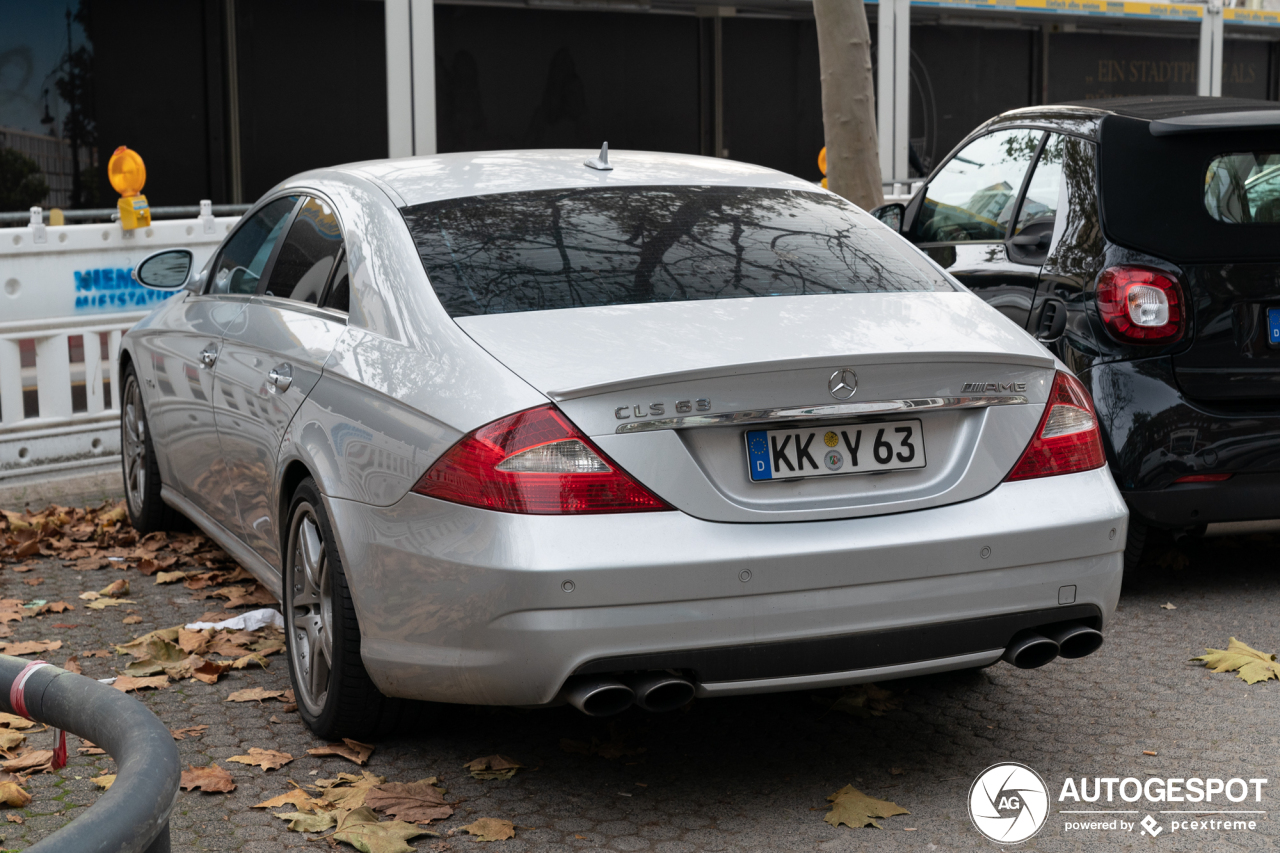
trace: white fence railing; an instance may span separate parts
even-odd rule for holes
[[[0,480],[81,467],[120,458],[118,356],[122,334],[168,294],[142,288],[130,279],[133,266],[152,251],[177,246],[192,248],[197,266],[203,264],[238,217],[203,216],[193,219],[156,221],[148,228],[126,232],[117,224],[44,226],[36,213],[27,227],[0,229]]]

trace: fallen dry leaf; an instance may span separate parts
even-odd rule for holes
[[[80,600],[91,601],[97,600],[102,597],[96,592],[90,591],[82,592],[78,597]]]
[[[27,578],[22,581],[25,585],[34,586],[38,586],[44,582],[44,578],[40,577],[34,578]]]
[[[891,802],[877,799],[854,789],[851,785],[847,786],[826,798],[834,804],[823,819],[835,828],[842,824],[855,828],[870,826],[877,828],[882,828],[875,818],[885,818],[893,816],[910,814],[910,812]]]
[[[186,736],[195,737],[202,735],[209,727],[208,725],[194,725],[196,726],[182,727],[170,730],[172,736],[175,741],[183,740]]]
[[[127,599],[116,599],[103,597],[89,602],[86,606],[89,609],[98,610],[102,610],[108,607],[119,606],[125,604],[135,604],[135,601]]]
[[[161,689],[167,686],[169,682],[169,676],[162,674],[157,676],[147,677],[135,677],[124,675],[118,676],[112,686],[116,689],[126,693],[132,691],[149,688]]]
[[[50,769],[50,763],[53,757],[53,750],[32,750],[16,758],[0,763],[0,768],[9,773],[26,774]]]
[[[294,760],[291,754],[284,752],[253,747],[249,749],[247,755],[232,756],[226,760],[253,766],[258,766],[267,771],[278,769]]]
[[[1160,609],[1173,610],[1177,609],[1176,605],[1169,603],[1164,604],[1160,605]]]
[[[1276,663],[1276,654],[1268,654],[1252,648],[1232,637],[1226,650],[1221,650],[1206,648],[1207,654],[1190,659],[1203,662],[1211,671],[1220,673],[1235,671],[1238,677],[1250,684],[1280,677],[1280,664]]]
[[[82,653],[82,657],[89,658],[108,658],[112,655],[107,649],[98,649],[96,650],[92,650]]]
[[[515,837],[514,824],[510,821],[493,818],[481,818],[471,824],[459,828],[475,837],[477,842],[489,842],[509,839]]]
[[[155,584],[159,585],[174,583],[185,580],[188,576],[188,572],[178,571],[167,572],[161,571],[155,575]]]
[[[209,640],[209,634],[203,631],[189,631],[184,628],[180,628],[178,632],[177,641],[178,646],[184,651],[188,653],[199,653]]]
[[[26,740],[26,735],[18,731],[9,729],[0,729],[0,754],[6,759],[12,759],[17,757],[17,752]]]
[[[0,785],[0,803],[7,807],[18,808],[25,807],[32,799],[30,794],[16,781],[2,781]]]
[[[43,640],[30,641],[11,643],[0,643],[0,653],[15,656],[21,656],[50,651],[55,651],[61,648],[62,644],[60,640],[47,641]]]
[[[305,812],[314,812],[320,809],[325,809],[330,805],[323,800],[315,799],[300,788],[296,788],[286,793],[254,805],[250,808],[265,808],[270,809],[281,808],[287,805],[291,805]]]
[[[16,824],[21,825],[25,823],[25,819],[21,815],[13,814],[8,814],[5,821]]]
[[[91,782],[105,791],[110,789],[116,778],[116,774],[110,774],[102,776],[92,777]]]
[[[387,783],[374,788],[366,795],[365,804],[377,811],[388,814],[397,819],[415,823],[428,823],[434,820],[446,819],[454,813],[454,809],[444,799],[445,790],[436,785],[437,776],[408,783]]]
[[[367,771],[361,771],[361,775],[342,773],[332,779],[321,779],[316,782],[316,789],[321,792],[320,796],[335,808],[354,809],[362,806],[369,791],[386,782],[386,778]]]
[[[331,744],[321,747],[308,749],[308,754],[315,756],[335,756],[345,758],[359,765],[364,765],[374,750],[372,745],[364,744],[349,738],[343,738],[343,744]]]
[[[143,621],[141,617],[135,615],[131,615],[125,617],[122,621],[123,624],[139,624]]]
[[[284,691],[272,691],[259,687],[255,687],[236,691],[230,694],[225,701],[232,702],[262,701],[280,697],[284,695]]]
[[[114,598],[120,598],[129,595],[129,584],[126,579],[120,578],[110,584],[106,587],[98,591],[99,596]]]
[[[211,684],[215,684],[223,673],[231,666],[227,663],[204,660],[203,663],[196,667],[191,672],[191,677],[204,683]]]
[[[522,765],[506,756],[498,755],[493,755],[476,759],[464,765],[471,773],[474,778],[482,780],[503,779],[510,779]]]
[[[82,669],[77,656],[73,654],[67,658],[62,668],[67,671],[76,674],[82,674]]]
[[[902,698],[895,697],[892,691],[880,687],[873,683],[864,683],[845,688],[839,698],[831,705],[830,709],[862,718],[883,716],[887,711],[902,709]]]
[[[335,831],[330,837],[350,844],[363,853],[413,853],[414,848],[405,842],[410,839],[426,833],[414,825],[400,821],[379,822],[378,817],[366,806],[347,813],[339,819]]]
[[[181,771],[180,787],[185,790],[199,789],[209,793],[224,793],[233,791],[236,786],[230,774],[215,763],[204,767],[189,766],[188,770]]]
[[[300,812],[274,813],[275,817],[290,821],[287,828],[292,831],[305,832],[321,832],[335,825],[339,813],[331,812],[308,813],[299,811]]]
[[[0,712],[0,728],[23,730],[35,727],[36,723],[28,719],[12,714]]]

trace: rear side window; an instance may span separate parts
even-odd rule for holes
[[[1234,224],[1267,223],[1271,224],[1280,223],[1280,152],[1243,152],[1214,157],[1205,173],[1204,204],[1209,214],[1218,221]]]
[[[597,306],[771,296],[954,290],[954,286],[913,248],[848,203],[826,193],[744,187],[636,186],[542,191],[461,198],[406,207],[402,211],[435,292],[452,317]]]
[[[342,237],[338,220],[327,202],[309,196],[298,211],[273,267],[264,294],[313,304],[317,303],[342,248]]]

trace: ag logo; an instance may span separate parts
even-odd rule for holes
[[[999,844],[1017,844],[1032,838],[1044,825],[1049,811],[1049,796],[1045,783],[1035,771],[1019,763],[1001,763],[988,768],[975,781],[970,790],[968,807],[970,816],[976,828],[990,840]]]

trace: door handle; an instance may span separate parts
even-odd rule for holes
[[[200,352],[200,361],[207,367],[213,367],[218,357],[218,351],[215,346],[210,345]]]
[[[289,363],[283,363],[272,368],[268,373],[268,379],[273,386],[278,390],[282,392],[286,391],[290,386],[292,382],[292,372]]]

